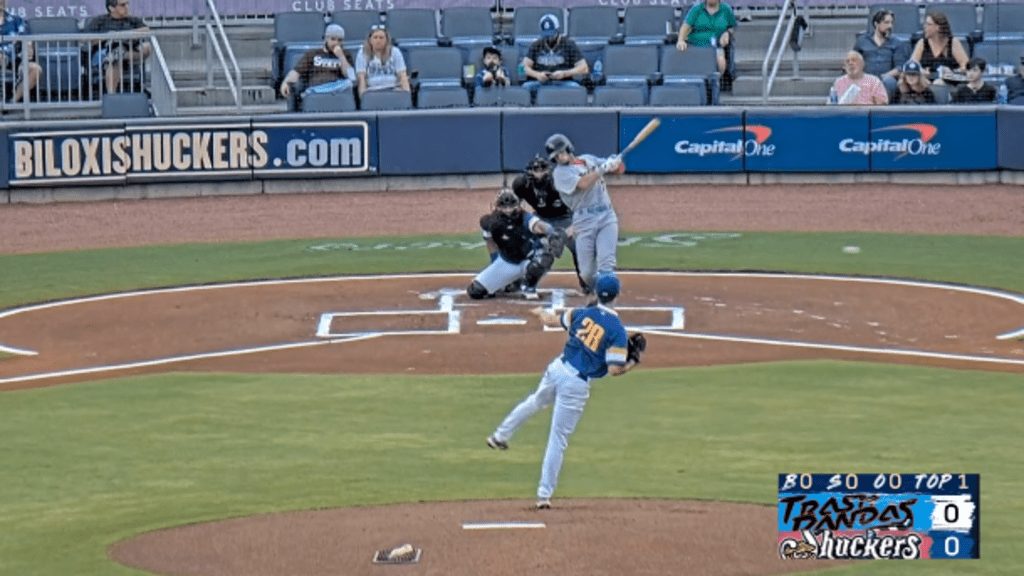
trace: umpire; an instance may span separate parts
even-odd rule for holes
[[[527,166],[523,173],[519,175],[513,180],[512,189],[515,195],[530,206],[536,215],[543,221],[569,234],[566,246],[571,252],[574,266],[581,288],[587,290],[587,284],[580,278],[575,239],[569,231],[573,219],[571,210],[563,202],[560,195],[554,186],[552,176],[552,167],[548,160],[538,155]]]

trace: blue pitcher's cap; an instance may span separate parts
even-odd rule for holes
[[[541,17],[539,25],[540,25],[540,33],[542,37],[550,37],[555,35],[559,32],[560,24],[557,16],[553,13],[548,13]]]
[[[902,72],[910,74],[922,74],[922,68],[920,64],[916,61],[912,60],[908,60],[902,67]]]
[[[595,293],[601,303],[607,303],[617,297],[620,291],[620,281],[614,273],[610,272],[604,272],[599,275],[595,282]]]
[[[326,27],[324,35],[325,38],[331,37],[339,39],[344,40],[345,36],[345,32],[344,28],[340,24],[332,23]]]

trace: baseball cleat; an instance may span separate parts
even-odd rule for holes
[[[487,439],[487,445],[492,449],[508,450],[508,443],[497,440],[494,436],[489,436]]]
[[[537,510],[550,509],[551,507],[551,502],[550,498],[539,498],[536,502],[535,506]]]
[[[539,300],[539,295],[536,288],[530,288],[528,287],[523,289],[523,297],[527,300]]]

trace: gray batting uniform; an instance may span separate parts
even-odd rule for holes
[[[589,190],[577,190],[577,183],[584,174],[604,163],[606,159],[587,154],[577,156],[573,163],[567,165],[557,164],[552,173],[555,187],[561,195],[564,202],[572,211],[580,276],[592,287],[599,272],[613,272],[617,264],[616,255],[618,236],[618,222],[603,177],[599,178]]]

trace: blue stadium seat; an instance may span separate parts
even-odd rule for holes
[[[103,94],[101,100],[102,118],[139,118],[153,116],[148,96],[145,92],[123,92],[121,93],[111,93]]]
[[[660,71],[663,76],[662,80],[665,85],[680,84],[695,84],[704,87],[707,93],[706,102],[715,105],[719,104],[720,75],[718,71],[716,49],[712,47],[690,46],[685,51],[671,50],[662,51]]]
[[[455,47],[418,47],[405,50],[407,68],[413,85],[419,88],[443,86],[463,87],[463,68],[462,53]]]
[[[437,15],[433,9],[423,8],[408,8],[404,9],[393,9],[386,12],[385,23],[394,43],[403,48],[438,46]]]
[[[470,107],[470,103],[468,93],[464,88],[458,87],[434,87],[436,88],[422,89],[418,92],[417,103],[417,108],[421,109],[438,108]]]
[[[83,75],[82,52],[79,41],[36,41],[34,45],[36,60],[42,69],[37,88],[39,94],[46,99],[52,101],[70,100],[81,91]],[[26,20],[28,34],[74,34],[80,32],[77,19],[71,17],[39,17]]]
[[[412,97],[410,92],[402,90],[384,90],[382,91],[368,91],[363,94],[360,99],[360,110],[367,110],[382,111],[393,110],[408,110],[413,108]]]
[[[343,44],[344,48],[352,53],[354,57],[365,43],[371,26],[382,24],[381,12],[374,10],[337,10],[331,16],[332,22],[339,24],[345,29],[345,40]]]
[[[330,94],[316,93],[309,94],[302,98],[301,108],[305,112],[349,112],[357,110],[353,89],[342,92]]]
[[[527,88],[520,86],[510,86],[506,87],[502,87],[480,88],[475,90],[473,102],[474,106],[522,106],[527,107],[531,105],[531,94]]]
[[[324,14],[319,12],[281,12],[274,15],[274,35],[272,39],[272,73],[275,87],[279,86],[281,81],[290,69],[286,64],[286,59],[291,59],[292,65],[304,51],[321,46],[326,26]],[[288,57],[285,53],[291,53]]]
[[[634,6],[626,7],[624,18],[624,41],[626,45],[647,44],[661,45],[668,42],[668,39],[678,30],[675,7],[662,5]]]
[[[696,84],[679,84],[675,85],[661,85],[652,87],[649,102],[649,106],[703,106],[707,104],[706,95],[706,90]]]
[[[535,106],[587,106],[587,89],[581,86],[548,86],[542,85],[537,89]]]
[[[616,106],[620,107],[633,106],[641,106],[646,104],[646,87],[628,86],[597,86],[594,90],[594,106]]]
[[[986,42],[993,41],[1024,41],[1024,4],[1000,2],[985,4],[982,21],[982,40]]]
[[[504,43],[504,38],[499,34],[489,7],[453,7],[440,9],[441,25],[441,35],[444,40],[462,51],[464,63],[470,63],[479,55],[483,47],[496,45]]]

